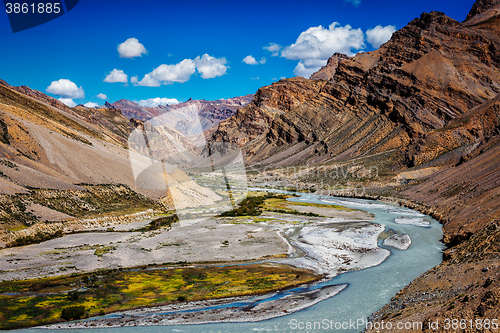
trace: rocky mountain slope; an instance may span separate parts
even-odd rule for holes
[[[166,188],[138,186],[133,167],[145,169],[153,163],[149,157],[131,153],[128,149],[128,138],[133,129],[128,119],[123,116],[119,110],[112,108],[98,109],[81,107],[69,108],[40,92],[24,87],[12,87],[2,81],[0,88],[0,229],[21,229],[31,224],[46,220],[53,220],[102,214],[122,214],[137,210],[173,208],[170,193]],[[196,185],[184,172],[173,167],[166,171],[162,170],[144,175],[146,181],[157,183],[169,179],[169,184],[173,184],[171,190],[183,197],[183,204],[206,202],[211,203],[217,200],[218,196]],[[112,202],[106,203],[107,199],[123,201],[123,205],[119,205],[114,209],[108,210]],[[74,207],[80,213],[68,215],[67,207]]]
[[[351,58],[334,55],[323,68],[308,79],[301,78],[285,79],[258,90],[250,104],[225,121],[221,122],[211,138],[212,142],[228,141],[239,145],[246,154],[247,161],[257,170],[267,170],[273,181],[289,182],[324,189],[358,187],[365,192],[339,190],[337,194],[377,198],[398,197],[405,204],[421,209],[436,216],[444,225],[444,240],[448,245],[444,263],[419,278],[406,288],[373,318],[379,321],[415,321],[452,319],[499,318],[500,286],[500,251],[498,239],[500,232],[500,109],[500,6],[497,0],[478,0],[463,23],[438,12],[425,13],[394,34],[391,39],[376,51],[358,54]],[[377,169],[377,176],[370,179],[360,177],[350,170]],[[339,176],[330,176],[340,167],[350,171],[339,185]],[[331,171],[327,178],[318,169]]]
[[[213,136],[212,141],[228,140],[245,146],[249,162],[264,164],[275,163],[290,165],[307,162],[312,163],[328,162],[350,158],[367,156],[396,149],[400,152],[388,167],[400,169],[424,164],[449,151],[467,144],[473,146],[481,136],[476,133],[473,138],[461,132],[453,142],[446,142],[442,150],[426,151],[425,145],[439,136],[434,133],[451,124],[469,110],[493,98],[500,92],[499,51],[499,38],[489,30],[474,28],[464,25],[437,12],[423,15],[395,33],[392,38],[377,51],[359,54],[349,59],[334,56],[327,66],[311,77],[316,78],[328,78],[328,80],[286,79],[260,89],[256,94],[252,103],[237,113],[234,118],[222,122]]]

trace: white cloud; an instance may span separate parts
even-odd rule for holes
[[[151,72],[145,75],[143,79],[136,84],[142,86],[158,87],[163,84],[173,84],[174,82],[183,83],[189,80],[196,70],[200,73],[202,78],[207,79],[213,78],[224,75],[229,67],[225,65],[227,62],[225,58],[217,58],[204,54],[203,56],[199,56],[194,59],[185,59],[177,64],[171,65],[162,64]],[[137,78],[132,78],[130,82],[135,83]]]
[[[274,43],[271,43],[267,46],[266,46],[262,48],[272,53],[272,55],[270,56],[274,57],[279,55],[279,52],[282,48],[282,46],[278,44]]]
[[[249,65],[256,65],[260,63],[260,64],[264,64],[266,63],[266,59],[267,58],[263,57],[258,61],[251,55],[249,55],[245,57],[242,62],[243,62]]]
[[[135,85],[138,83],[138,76],[134,76],[130,78],[130,82]]]
[[[100,94],[96,95],[96,97],[101,99],[106,100],[108,99],[107,95],[106,95],[102,93],[98,93]]]
[[[389,25],[384,27],[378,24],[375,28],[367,30],[366,32],[368,44],[369,42],[375,49],[379,48],[379,47],[390,39],[392,35],[396,30],[395,26]]]
[[[261,78],[259,77],[252,77],[249,79],[254,80],[258,80]]]
[[[83,98],[85,95],[84,91],[82,87],[78,87],[75,83],[67,79],[61,79],[57,81],[54,81],[47,87],[46,92],[56,95],[60,96],[64,99]]]
[[[65,104],[66,105],[70,107],[72,107],[76,106],[76,104],[72,99],[68,98],[59,98],[58,100]]]
[[[92,102],[88,102],[84,104],[84,106],[90,108],[94,108],[99,106],[99,104]]]
[[[299,60],[299,63],[295,69],[293,74],[307,77],[323,66],[331,55],[338,52],[352,56],[354,54],[352,50],[359,50],[365,47],[364,40],[364,35],[361,29],[353,29],[350,25],[340,26],[337,22],[333,22],[327,29],[320,26],[310,28],[300,34],[295,43],[284,48],[281,52],[281,56],[293,60]]]
[[[144,86],[156,87],[162,84],[170,84],[176,82],[182,83],[188,81],[196,69],[195,61],[189,59],[185,59],[177,64],[173,65],[169,65],[163,64],[156,68],[151,72],[145,75],[143,79],[137,83],[139,84],[137,85]]]
[[[147,107],[156,107],[160,105],[167,105],[178,104],[179,102],[177,99],[173,98],[162,98],[158,97],[156,98],[152,98],[144,100],[141,100],[137,102],[139,105]]]
[[[255,65],[259,63],[256,60],[252,55],[249,55],[245,57],[242,62],[243,62],[249,65]]]
[[[109,83],[118,83],[116,82],[127,83],[128,81],[128,75],[124,73],[124,71],[123,70],[113,69],[106,77],[103,81]]]
[[[346,0],[343,2],[350,3],[355,7],[357,7],[361,4],[361,0]]]
[[[142,57],[142,54],[146,54],[148,52],[147,51],[143,45],[135,38],[129,38],[124,42],[119,45],[117,49],[119,53],[119,57],[122,58],[127,58]]]
[[[205,53],[201,58],[199,56],[195,59],[196,67],[198,71],[203,79],[208,79],[217,77],[226,74],[227,68],[229,68],[225,65],[227,62],[225,58],[218,58],[212,57]]]
[[[299,61],[299,62],[295,68],[293,73],[296,75],[301,76],[308,78],[309,77],[315,72],[327,63],[326,62],[325,60],[317,59],[306,59]]]

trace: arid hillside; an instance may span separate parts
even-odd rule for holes
[[[127,141],[135,126],[116,108],[99,109],[82,107],[70,108],[51,97],[27,87],[12,87],[2,80],[0,86],[0,230],[20,230],[40,221],[57,221],[77,218],[134,213],[150,209],[160,210],[172,208],[172,201],[167,188],[137,185],[133,167],[140,170],[146,170],[152,163],[149,157],[130,153]],[[217,195],[199,187],[182,171],[172,167],[168,170],[161,169],[142,174],[141,181],[158,184],[167,180],[172,184],[170,190],[183,197],[183,204],[211,203],[218,199]]]

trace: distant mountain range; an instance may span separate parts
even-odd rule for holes
[[[208,130],[218,125],[220,121],[224,120],[234,115],[238,109],[247,105],[252,101],[253,95],[248,95],[244,96],[212,101],[200,100],[195,100],[189,99],[188,101],[171,105],[162,105],[155,107],[148,107],[142,106],[137,103],[123,99],[117,101],[113,103],[106,102],[105,107],[119,109],[126,118],[145,121],[166,113],[172,110],[184,110],[194,116],[199,116],[201,120],[202,126],[204,131]]]

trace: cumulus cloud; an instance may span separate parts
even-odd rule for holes
[[[137,85],[144,86],[157,87],[163,84],[172,84],[175,82],[182,83],[188,81],[197,70],[201,75],[202,78],[207,79],[213,78],[224,75],[229,67],[225,66],[227,62],[225,58],[217,58],[204,54],[203,56],[199,56],[194,59],[185,59],[177,64],[171,65],[162,64],[151,72],[145,75],[143,79],[137,83]],[[130,81],[135,84],[136,79]]]
[[[75,83],[67,79],[61,79],[57,81],[54,81],[47,87],[46,92],[56,95],[60,96],[64,99],[83,98],[85,95],[84,91],[82,87],[78,87]]]
[[[267,58],[263,57],[258,61],[251,55],[249,55],[245,57],[242,62],[243,62],[249,65],[265,64],[266,63],[266,59]]]
[[[279,55],[279,52],[282,48],[282,46],[278,44],[274,43],[271,43],[267,46],[266,46],[262,48],[272,53],[271,56],[274,57]]]
[[[227,62],[225,58],[218,58],[212,57],[205,53],[200,59],[199,55],[195,60],[196,68],[201,75],[202,79],[208,79],[217,77],[226,74],[227,68],[229,68],[225,65]]]
[[[379,48],[379,47],[390,39],[392,35],[396,30],[395,26],[389,25],[384,27],[378,24],[375,28],[367,30],[366,32],[368,44],[369,42],[375,49]]]
[[[148,52],[147,51],[143,45],[135,38],[129,38],[124,42],[120,44],[119,45],[117,49],[119,54],[120,59],[121,58],[127,58],[142,57],[142,54],[146,54]]]
[[[353,29],[350,25],[340,26],[336,21],[327,28],[320,26],[310,28],[300,34],[295,43],[284,48],[281,52],[281,56],[293,60],[299,60],[299,63],[295,69],[293,74],[307,77],[323,66],[331,55],[336,52],[344,53],[351,56],[354,55],[353,50],[359,50],[365,47],[364,40],[364,35],[361,29]]]
[[[106,100],[108,99],[107,95],[106,95],[102,93],[98,93],[100,94],[96,95],[96,97],[101,99]]]
[[[182,83],[187,81],[190,79],[191,75],[195,73],[196,67],[195,62],[190,59],[185,59],[177,64],[173,65],[169,65],[163,64],[156,68],[151,72],[145,75],[143,79],[136,84],[143,86],[157,87],[163,84],[170,84],[176,82]]]
[[[124,71],[123,70],[113,69],[106,77],[103,81],[109,83],[116,83],[118,82],[123,83],[127,83],[128,81],[128,75],[124,73]]]
[[[139,105],[147,107],[156,107],[160,105],[167,105],[178,104],[179,102],[177,99],[173,98],[162,98],[158,97],[156,98],[152,98],[144,100],[141,100],[137,102]]]
[[[99,104],[92,102],[88,102],[84,104],[84,106],[90,108],[94,108],[99,106]]]
[[[134,76],[130,78],[130,82],[135,85],[137,84],[139,80],[138,81],[138,76]]]
[[[72,99],[68,98],[59,98],[58,100],[65,104],[66,105],[70,107],[72,107],[76,106],[76,104]]]
[[[306,77],[306,78],[310,77],[313,73],[320,69],[320,68],[326,64],[326,60],[316,59],[304,59],[306,60],[301,60],[297,65],[294,70],[294,74],[300,76]]]
[[[256,60],[252,55],[250,55],[246,56],[243,60],[243,62],[249,65],[256,65],[259,63]]]

